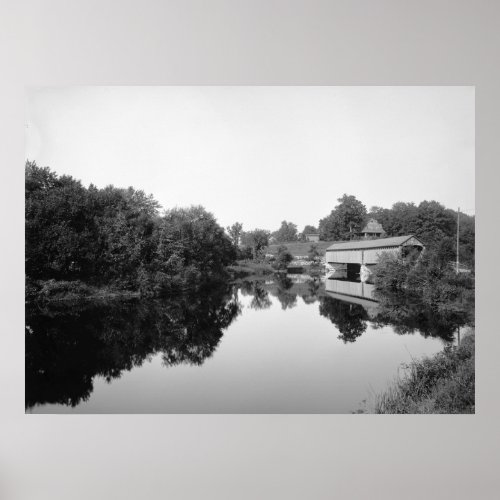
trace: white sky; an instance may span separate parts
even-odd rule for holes
[[[27,158],[60,174],[70,174],[86,185],[132,187],[152,193],[164,208],[202,204],[224,227],[238,220],[248,230],[259,227],[275,231],[283,219],[297,223],[300,232],[305,224],[315,225],[333,209],[342,193],[353,194],[369,208],[373,205],[389,207],[396,201],[415,202],[434,199],[451,208],[460,207],[470,214],[474,213],[475,198],[474,151],[474,87],[70,87],[30,89],[27,93]]]

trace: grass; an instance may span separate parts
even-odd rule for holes
[[[226,269],[233,278],[237,278],[251,276],[263,276],[274,273],[274,270],[269,263],[263,262],[256,262],[249,260],[244,260],[236,262],[237,264],[230,266]]]
[[[124,290],[114,289],[110,287],[96,287],[82,282],[78,280],[70,281],[58,281],[52,280],[41,281],[27,284],[26,289],[26,299],[44,302],[55,302],[72,301],[86,299],[107,299],[139,296],[138,292]]]
[[[447,346],[444,350],[433,357],[413,361],[408,367],[408,374],[398,381],[384,393],[378,397],[375,403],[375,413],[390,414],[401,414],[442,413],[446,414],[467,413],[475,413],[475,335],[471,333],[463,338],[460,346]]]
[[[335,242],[320,241],[315,243],[311,242],[293,242],[274,244],[269,245],[265,250],[265,254],[270,254],[277,255],[277,250],[280,245],[285,245],[290,253],[294,256],[307,256],[310,248],[312,244],[315,244],[320,254],[324,257],[325,250]]]

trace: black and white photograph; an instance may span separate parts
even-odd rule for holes
[[[4,0],[0,1],[0,138],[2,245],[0,363],[0,500],[494,500],[500,490],[498,282],[499,90],[500,1],[478,0]]]
[[[469,414],[475,411],[475,86],[68,86],[33,86],[26,89],[25,154],[25,413],[30,414]]]

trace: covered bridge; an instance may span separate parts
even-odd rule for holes
[[[325,262],[330,265],[339,264],[376,265],[378,262],[381,254],[385,252],[396,255],[405,256],[412,250],[422,251],[425,247],[419,239],[412,235],[396,237],[336,243],[327,248],[325,254]]]

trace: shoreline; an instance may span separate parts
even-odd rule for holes
[[[462,339],[461,343],[457,346],[447,346],[433,357],[414,360],[406,367],[409,373],[394,382],[382,393],[377,395],[372,413],[381,414],[475,414],[475,332],[473,327]]]

